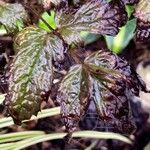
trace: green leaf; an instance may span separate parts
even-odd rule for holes
[[[56,15],[56,23],[59,30],[62,36],[67,42],[69,44],[71,44],[73,42],[78,42],[81,40],[80,37],[80,33],[81,31],[85,31],[97,34],[101,34],[106,35],[104,34],[111,35],[116,35],[118,31],[118,27],[122,25],[126,19],[126,14],[123,8],[117,3],[114,4],[113,2],[108,3],[108,2],[100,0],[100,1],[95,0],[91,0],[82,6],[75,14],[66,12],[61,12]]]
[[[126,5],[125,7],[128,14],[128,18],[130,18],[134,11],[135,7],[131,5]]]
[[[96,41],[100,38],[100,35],[87,32],[82,31],[80,34],[81,38],[84,43],[84,45],[90,44]]]
[[[50,15],[46,12],[45,11],[42,15],[42,18],[54,29],[56,29],[55,16],[55,12],[53,11],[49,12],[52,14]],[[39,27],[47,31],[51,31],[50,30],[45,23],[41,20],[39,20],[38,25]]]
[[[72,136],[72,137],[76,138],[74,137],[88,138],[86,137],[93,139],[110,139],[117,140],[130,144],[132,143],[131,140],[126,137],[116,133],[110,132],[102,132],[94,131],[90,131],[86,130],[88,131],[82,131],[74,132]]]
[[[40,110],[40,106],[42,99],[42,95],[49,91],[51,86],[52,80],[53,69],[52,68],[52,51],[50,51],[50,45],[48,41],[46,41],[47,36],[46,32],[40,29],[33,27],[28,27],[18,34],[15,40],[15,50],[17,53],[16,57],[15,57],[10,71],[11,73],[9,80],[9,92],[7,96],[7,97],[10,102],[8,109],[13,118],[16,123],[26,119],[31,119],[29,118],[33,115],[37,115],[38,111]]]
[[[63,41],[53,34],[47,34],[47,32],[39,28],[35,27],[28,27],[21,31],[17,36],[15,40],[15,50],[17,54],[13,61],[12,66],[10,71],[9,84],[9,90],[6,101],[8,100],[8,109],[15,122],[19,123],[23,120],[29,119],[33,115],[37,115],[37,113],[40,109],[40,105],[42,100],[44,99],[46,95],[50,90],[52,82],[53,75],[52,56],[54,60],[63,59],[64,55],[64,50]]]
[[[57,98],[57,101],[60,103],[62,115],[64,122],[68,131],[74,131],[78,125],[78,123],[80,120],[80,119],[84,114],[84,110],[87,105],[88,97],[88,76],[84,69],[83,70],[82,65],[74,65],[76,66],[72,66],[68,73],[61,82]]]
[[[136,19],[131,19],[133,20],[128,21],[126,25],[120,29],[119,33],[114,37],[112,36],[105,36],[106,41],[108,48],[112,50],[115,53],[121,53],[125,47],[129,44],[130,40],[134,37],[134,33],[136,28]]]
[[[23,6],[22,5],[17,3],[13,4],[11,4],[0,1],[0,23],[4,25],[6,28],[8,32],[12,33],[19,30],[18,28],[17,21],[20,20],[25,20],[27,19],[27,15],[25,10]]]

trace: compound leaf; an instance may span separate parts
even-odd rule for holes
[[[139,77],[132,69],[130,65],[124,60],[123,60],[116,55],[104,50],[102,50],[93,53],[86,58],[83,65],[76,65],[72,67],[66,76],[65,76],[60,85],[59,91],[57,96],[57,100],[61,107],[61,111],[63,120],[66,126],[67,130],[71,132],[75,130],[78,126],[79,121],[82,119],[84,114],[88,107],[91,100],[95,103],[100,120],[105,121],[110,124],[118,131],[125,133],[130,133],[135,129],[135,125],[130,104],[131,99],[135,96],[139,96],[139,90],[144,90],[142,91],[148,92],[144,83]]]
[[[139,77],[128,63],[120,58],[118,56],[107,51],[101,50],[102,51],[95,52],[85,59],[85,64],[88,65],[88,70],[90,67],[90,71],[91,77],[90,82],[91,88],[90,97],[94,102],[101,120],[105,121],[109,124],[111,124],[116,130],[119,126],[119,131],[125,133],[129,132],[130,133],[132,132],[135,127],[134,120],[133,121],[132,111],[130,106],[130,102],[134,96],[139,96],[139,90],[144,90],[142,91],[148,92],[144,83]],[[91,68],[94,66],[94,67],[93,71]]]
[[[61,111],[64,122],[68,131],[73,131],[78,127],[78,123],[83,115],[86,107],[88,103],[88,76],[84,69],[83,70],[82,65],[74,65],[76,66],[72,66],[70,70],[66,76],[65,76],[60,85],[59,92],[58,91],[57,101],[60,103],[61,107]]]
[[[45,98],[46,95],[49,91],[51,87],[53,75],[52,57],[53,58],[60,58],[58,53],[56,52],[63,50],[63,42],[56,36],[51,33],[49,34],[45,31],[39,28],[32,26],[34,27],[30,27],[26,28],[20,32],[17,36],[15,40],[15,49],[17,54],[15,57],[11,67],[9,81],[9,91],[7,95],[6,102],[8,101],[8,110],[16,123],[20,123],[22,120],[29,119],[33,115],[31,114],[36,115],[40,108],[41,101]],[[63,55],[63,51],[62,53],[61,57]]]
[[[119,27],[125,22],[126,18],[126,14],[123,6],[118,4],[120,3],[114,2],[107,3],[109,2],[102,0],[91,0],[85,4],[76,12],[66,12],[62,11],[57,15],[56,19],[56,23],[59,30],[62,36],[67,42],[69,44],[71,44],[73,42],[79,42],[80,40],[80,33],[81,31],[85,31],[98,34],[116,35],[117,34],[119,29],[117,28]]]
[[[21,4],[15,3],[16,4],[11,4],[0,1],[0,23],[4,25],[6,27],[7,31],[12,33],[19,30],[18,27],[18,21],[25,20],[27,19],[27,14],[24,8]]]
[[[125,80],[132,90],[132,92],[136,93],[138,96],[139,90],[141,90],[147,92],[149,92],[148,91],[145,84],[136,73],[132,67],[128,64],[126,60],[121,59],[121,58],[114,54],[109,51],[105,50],[100,50],[98,51],[93,53],[86,58],[84,62],[86,62],[84,63],[90,67],[88,68],[90,68],[94,67],[94,69],[92,70],[94,74],[98,75],[98,79],[99,78],[104,74],[104,79],[107,79],[112,82],[111,83],[115,82],[115,80],[121,85],[121,83],[119,83],[121,80]]]

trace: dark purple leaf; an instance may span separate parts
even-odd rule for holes
[[[150,38],[150,22],[145,22],[138,20],[137,24],[136,35],[136,40],[138,41],[145,42],[143,41],[148,41]]]
[[[139,41],[146,41],[150,39],[150,1],[146,0],[140,0],[136,7],[134,15],[135,15],[135,16],[138,20],[136,35],[136,39]]]
[[[116,78],[117,79],[119,79],[125,80],[130,88],[133,88],[133,90],[135,93],[139,93],[139,90],[147,91],[146,87],[144,83],[132,68],[127,62],[116,55],[108,51],[101,50],[99,51],[94,53],[90,55],[90,56],[85,59],[85,64],[88,64],[90,68],[94,65],[95,68],[95,65],[97,69],[98,70],[92,69],[95,70],[95,74],[104,74],[107,79],[111,79],[109,80],[112,81]],[[118,82],[120,81],[118,80],[118,81],[116,80]]]
[[[134,120],[132,114],[132,108],[130,107],[130,103],[134,96],[139,96],[139,91],[141,90],[145,92],[148,92],[144,83],[132,68],[125,60],[123,60],[116,55],[112,54],[111,52],[103,51],[102,50],[92,54],[87,58],[85,60],[85,64],[88,65],[88,69],[90,70],[91,74],[91,93],[91,98],[94,102],[96,106],[97,112],[99,115],[100,119],[101,119],[107,122],[106,123],[110,124],[116,128],[116,126],[120,129],[118,130],[125,133],[127,132],[131,133],[135,127]],[[94,68],[93,70],[91,69],[94,64]]]
[[[79,35],[81,31],[87,31],[92,33],[101,34],[106,35],[104,34],[111,35],[116,35],[118,32],[119,28],[126,20],[126,13],[123,6],[118,3],[120,2],[112,2],[108,3],[107,1],[101,0],[91,0],[82,6],[77,12],[73,13],[66,11],[67,12],[62,11],[57,14],[56,23],[59,30],[62,36],[67,42],[69,44],[76,41],[80,41],[80,35]]]
[[[78,127],[78,123],[82,120],[85,113],[91,100],[94,101],[98,115],[99,115],[100,119],[111,125],[120,132],[127,133],[131,133],[135,128],[134,119],[132,115],[132,109],[130,103],[135,96],[139,96],[139,91],[141,90],[145,92],[148,92],[146,88],[145,84],[131,67],[125,60],[123,60],[116,55],[112,54],[111,52],[100,50],[100,51],[92,53],[89,57],[85,58],[84,65],[76,65],[72,67],[68,73],[61,82],[58,94],[57,99],[61,107],[62,116],[66,127],[68,131],[72,132]]]
[[[125,86],[125,83],[120,86],[118,85],[114,85],[109,83],[101,82],[98,79],[94,78],[93,77],[91,81],[93,82],[91,100],[93,100],[96,106],[97,112],[101,120],[105,121],[107,125],[108,124],[111,125],[114,129],[118,129],[116,130],[123,133],[132,133],[135,128],[135,123],[132,114],[132,110],[130,106],[130,101],[133,96],[130,90],[131,89],[124,88],[121,86]],[[108,88],[112,88],[111,90]],[[130,92],[131,94],[131,95],[129,94]]]
[[[63,120],[68,131],[72,132],[73,131],[78,127],[78,124],[80,120],[83,116],[85,112],[85,110],[88,104],[88,97],[89,93],[88,88],[88,76],[84,69],[83,70],[82,65],[76,65],[72,67],[71,68],[68,73],[61,82],[60,87],[58,93],[57,100],[61,107],[61,111]]]

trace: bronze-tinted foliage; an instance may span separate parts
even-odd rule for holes
[[[134,131],[136,127],[133,116],[132,115],[132,110],[130,106],[131,97],[133,97],[133,94],[129,91],[131,90],[124,86],[127,86],[125,81],[122,81],[122,85],[110,84],[101,82],[95,78],[94,77],[92,81],[93,83],[91,100],[93,100],[96,106],[97,112],[98,116],[99,114],[99,119],[106,123],[107,124],[111,125],[114,129],[118,128],[118,131],[124,133],[129,133],[129,134]],[[123,86],[125,87],[126,88],[123,88]],[[130,96],[129,94],[130,92]]]
[[[57,102],[61,105],[62,118],[66,127],[69,132],[74,131],[78,126],[79,121],[82,119],[88,106],[91,101],[95,103],[99,117],[104,120],[111,122],[114,126],[118,126],[123,132],[127,126],[130,132],[134,127],[132,116],[132,111],[130,107],[130,103],[131,97],[139,95],[139,90],[147,91],[144,83],[132,69],[128,63],[117,56],[107,51],[101,50],[93,53],[84,59],[85,54],[83,58],[77,54],[70,46],[69,53],[67,47],[73,43],[76,42],[80,42],[80,32],[85,31],[98,34],[106,35],[115,35],[119,32],[119,27],[125,23],[127,17],[124,4],[133,4],[137,2],[136,0],[124,0],[120,1],[113,0],[109,2],[105,0],[87,0],[83,5],[76,8],[77,9],[71,8],[70,10],[67,0],[59,1],[59,5],[56,10],[56,23],[57,29],[49,33],[35,26],[31,26],[27,27],[18,33],[14,42],[14,47],[16,55],[10,68],[9,77],[9,88],[5,102],[7,103],[7,107],[10,114],[18,125],[24,120],[29,119],[32,115],[36,115],[40,109],[41,102],[48,95],[53,83],[54,75],[54,67],[57,63],[60,67],[65,58],[66,54],[70,56],[73,61],[69,64],[74,64],[74,66],[67,66],[71,68],[61,81],[57,96]],[[8,5],[8,10],[3,8],[0,2],[0,10],[2,13],[0,16],[0,22],[7,27],[14,25],[13,28],[17,26],[13,21],[24,19],[21,13],[16,16],[17,9],[15,10],[9,9],[16,4]],[[8,15],[8,22],[6,23],[7,19],[2,15],[11,14],[10,11],[13,14],[12,21]],[[137,7],[136,15],[138,16],[138,11],[141,10],[140,2]],[[24,10],[21,5],[17,4],[22,11],[24,16]],[[149,4],[148,0],[145,4]],[[149,12],[149,9],[145,9]],[[139,18],[142,19],[143,16]]]
[[[67,11],[66,12],[62,11],[59,12],[56,17],[56,23],[59,30],[62,36],[66,41],[69,44],[76,41],[80,41],[80,32],[83,31],[87,31],[93,33],[107,35],[115,35],[119,32],[119,28],[126,20],[126,13],[124,10],[123,6],[121,4],[120,6],[118,2],[113,2],[113,1],[109,3],[107,1],[101,0],[91,0],[83,5],[80,9],[75,12],[76,13],[72,12],[72,14]]]
[[[99,115],[101,120],[103,120],[109,124],[110,124],[115,127],[119,127],[119,131],[122,132],[127,133],[131,133],[135,127],[134,120],[132,114],[132,110],[130,106],[130,102],[134,96],[138,96],[139,92],[139,90],[147,91],[145,85],[127,62],[118,57],[118,56],[108,52],[99,51],[92,55],[90,63],[92,62],[98,66],[103,66],[112,69],[119,73],[113,75],[111,70],[110,72],[112,73],[107,73],[106,78],[111,82],[107,82],[100,79],[101,75],[94,77],[92,81],[93,83],[92,91],[93,93],[90,99],[94,100],[95,105],[96,103],[97,112]]]
[[[120,0],[125,4],[135,4],[140,0]]]
[[[150,22],[146,22],[146,23],[140,20],[139,19],[137,23],[136,36],[136,40],[138,41],[145,42],[143,41],[148,41],[150,38]]]
[[[148,0],[140,0],[136,7],[134,16],[137,17],[138,21],[136,35],[136,39],[139,41],[146,41],[150,39],[150,1]]]
[[[64,6],[68,6],[68,1],[66,0],[42,0],[43,7],[48,10],[50,9],[52,5],[55,5],[58,9],[58,7],[62,8],[61,7],[63,8]]]
[[[87,73],[82,66],[83,65],[76,65],[72,67],[71,67],[68,73],[64,78],[61,83],[60,86],[58,93],[57,100],[58,102],[61,106],[61,110],[63,119],[68,131],[74,131],[78,125],[78,124],[80,120],[83,116],[85,112],[86,108],[88,104],[89,86],[88,88],[89,81],[88,77],[89,78]]]
[[[56,61],[62,60],[64,57],[64,53],[63,53],[65,48],[62,40],[58,37],[52,34],[47,34],[47,32],[43,30],[33,26],[34,27],[29,27],[21,31],[17,36],[15,40],[15,47],[16,55],[13,61],[10,72],[9,83],[9,91],[7,96],[8,104],[8,110],[11,115],[16,123],[20,123],[22,120],[29,119],[34,114],[35,116],[40,109],[40,107],[43,98],[50,89],[51,87],[53,76],[53,72],[52,59]]]
[[[129,132],[133,131],[134,127],[135,127],[131,109],[130,106],[130,102],[131,98],[138,95],[140,90],[147,91],[145,84],[141,81],[137,75],[126,61],[111,53],[101,50],[94,53],[85,59],[84,65],[73,66],[71,69],[62,81],[60,87],[57,101],[58,100],[61,106],[62,116],[64,118],[64,122],[70,132],[71,131],[78,127],[78,123],[82,118],[84,114],[87,107],[91,100],[95,103],[100,119],[110,122],[114,126],[120,127],[120,131],[124,132],[128,131]],[[87,72],[83,73],[84,69]],[[82,97],[79,96],[82,95]]]

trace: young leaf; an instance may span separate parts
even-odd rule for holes
[[[139,18],[138,19],[138,25],[136,33],[136,39],[139,41],[145,41],[150,39],[150,1],[148,0],[140,0],[135,10],[135,15],[134,13],[135,17]]]
[[[87,45],[92,43],[96,41],[100,38],[100,35],[87,32],[84,32],[84,31],[80,33],[81,38],[84,43],[84,45]]]
[[[88,103],[88,76],[84,69],[83,70],[82,65],[76,65],[72,67],[68,73],[64,78],[61,83],[58,94],[57,99],[58,102],[60,103],[61,107],[62,116],[66,127],[70,132],[75,130],[78,126],[78,123],[83,115],[84,115],[85,109]]]
[[[59,58],[59,59],[63,57],[63,41],[56,36],[51,33],[49,34],[45,31],[36,27],[28,27],[21,31],[17,36],[15,40],[15,49],[17,53],[16,57],[15,57],[11,67],[9,81],[9,91],[7,96],[6,103],[8,100],[8,109],[15,122],[19,123],[23,120],[30,119],[31,115],[36,115],[40,108],[40,105],[42,100],[51,87],[53,75],[52,58],[56,59]],[[59,54],[60,51],[60,56]]]
[[[46,12],[43,13],[41,17],[46,20],[49,25],[54,29],[56,29],[55,18],[54,20],[55,16],[55,12],[53,11],[50,12],[51,15],[50,15]],[[49,32],[51,31],[45,23],[41,20],[39,20],[38,25],[39,27]]]
[[[4,25],[6,27],[7,31],[12,33],[18,30],[17,23],[18,20],[26,20],[27,18],[27,14],[24,8],[21,4],[15,3],[16,4],[11,4],[0,1],[0,23]]]
[[[126,18],[126,14],[123,6],[116,2],[112,2],[108,3],[107,1],[102,0],[96,1],[98,0],[91,0],[82,6],[75,14],[70,12],[71,13],[66,13],[62,11],[62,12],[57,15],[56,22],[58,28],[62,36],[67,42],[69,44],[70,44],[74,41],[80,41],[80,35],[79,35],[81,31],[85,31],[98,34],[116,35],[117,34],[119,29],[117,28],[119,27],[125,22]]]
[[[128,14],[128,18],[130,18],[134,11],[135,7],[131,5],[127,5],[125,6],[126,10],[127,14]]]
[[[126,25],[121,28],[119,32],[115,37],[111,36],[105,36],[105,37],[107,44],[108,48],[112,50],[115,53],[121,53],[124,48],[129,44],[130,40],[134,37],[134,33],[136,28],[136,19],[131,19],[133,20],[129,20]]]

